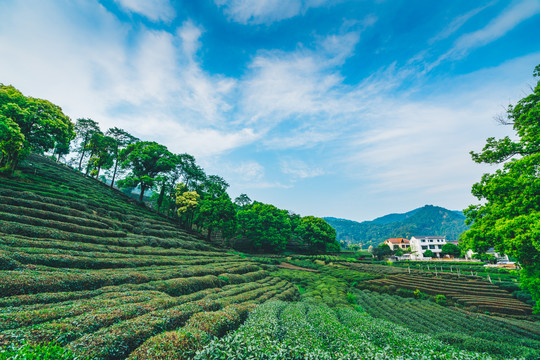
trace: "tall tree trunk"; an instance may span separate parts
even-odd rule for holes
[[[139,199],[140,202],[143,202],[143,198],[145,189],[145,186],[142,182],[141,185],[141,189]]]
[[[165,188],[166,185],[164,180],[162,183],[160,194],[158,198],[157,204],[158,206],[158,213],[160,213],[160,209],[164,198]]]
[[[114,170],[111,183],[110,187],[113,188],[113,187],[115,180],[115,176],[117,171],[118,159],[118,157],[117,159],[116,157]]]
[[[85,152],[86,154],[85,148],[87,144],[87,140],[85,139],[83,146],[82,144],[82,149],[83,149],[79,163],[79,171],[83,170],[82,169],[82,162],[84,158]]]
[[[90,158],[86,168],[86,173],[87,177],[90,171],[91,165],[90,161],[94,155],[95,153],[96,152],[92,151],[90,153]]]

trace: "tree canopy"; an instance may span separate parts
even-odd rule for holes
[[[295,232],[306,244],[308,249],[312,252],[339,252],[340,246],[336,239],[336,230],[328,224],[325,220],[312,216],[306,216],[301,219],[299,224],[295,230]]]
[[[31,152],[43,153],[56,148],[66,148],[75,136],[73,123],[62,111],[60,107],[46,100],[25,96],[18,90],[12,86],[0,85],[0,114],[3,124],[0,128],[0,148],[2,155],[0,162],[0,168],[12,172],[16,167],[19,161]]]
[[[441,253],[443,256],[446,255],[450,255],[455,257],[459,257],[461,254],[461,249],[456,245],[452,243],[447,243],[442,246]]]
[[[242,233],[249,241],[255,249],[272,252],[279,252],[284,250],[292,234],[287,210],[282,210],[272,205],[255,201],[250,205],[244,207],[238,211],[238,220],[240,229]]]
[[[489,138],[481,153],[470,152],[476,163],[503,164],[502,168],[491,174],[484,174],[479,182],[473,185],[472,194],[484,203],[477,205],[472,205],[464,211],[471,228],[462,235],[463,242],[470,248],[480,253],[487,251],[490,247],[494,247],[496,251],[517,258],[521,264],[522,284],[528,288],[537,302],[536,310],[540,310],[540,80],[531,94],[522,99],[514,106],[509,106],[507,113],[507,124],[511,124],[515,133],[515,140],[507,136],[502,139]],[[540,65],[535,68],[535,76],[540,76]]]
[[[87,146],[90,151],[91,155],[88,165],[88,169],[92,169],[91,174],[97,178],[102,168],[107,169],[111,168],[113,166],[114,156],[114,151],[116,144],[116,142],[114,138],[104,135],[100,133],[95,133],[92,137],[90,141]]]
[[[122,164],[123,167],[131,170],[129,174],[122,180],[118,182],[122,186],[134,187],[140,185],[141,189],[139,201],[143,200],[145,190],[153,187],[156,181],[156,177],[160,174],[171,170],[175,167],[176,161],[174,154],[170,153],[166,146],[154,142],[140,141],[130,145],[121,152],[121,156],[125,159]]]
[[[82,169],[82,164],[88,150],[88,145],[92,138],[96,134],[102,134],[97,122],[91,119],[87,118],[80,118],[76,120],[75,128],[76,136],[76,140],[78,140],[79,146],[74,150],[80,154],[79,165],[79,171],[83,170]]]
[[[120,155],[121,150],[122,150],[129,145],[140,140],[122,129],[114,127],[107,130],[106,135],[114,139],[115,141],[112,151],[112,156],[114,163],[112,178],[110,186],[113,188],[118,169],[118,164],[121,160]]]
[[[158,190],[150,196],[158,212],[177,217],[178,221],[188,229],[204,230],[209,238],[218,230],[226,242],[233,238],[247,244],[246,249],[270,252],[281,252],[287,247],[312,252],[330,252],[339,251],[339,244],[336,240],[336,231],[325,220],[311,216],[304,217],[268,204],[252,201],[246,194],[242,194],[232,201],[227,191],[229,185],[225,179],[217,175],[207,175],[190,154],[172,154],[166,146],[150,141],[141,141],[124,130],[114,127],[102,133],[98,122],[89,118],[79,118],[74,125],[59,107],[45,100],[27,97],[13,87],[0,84],[0,171],[13,172],[18,162],[31,152],[45,153],[50,151],[60,161],[62,156],[70,154],[70,150],[77,154],[69,159],[68,163],[82,171],[104,181],[110,180],[112,188],[119,173],[123,178],[117,181],[119,187],[129,194],[133,188],[140,186],[139,202],[143,200],[147,189]],[[99,172],[112,168],[108,178]],[[69,142],[76,138],[76,144],[72,149]]]

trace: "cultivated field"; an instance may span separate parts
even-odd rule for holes
[[[182,230],[172,222],[138,205],[123,194],[41,157],[32,156],[21,166],[22,174],[14,179],[0,178],[0,346],[28,343],[58,343],[84,358],[121,359],[150,351],[155,343],[165,343],[164,339],[196,333],[199,341],[186,349],[187,353],[203,346],[206,341],[238,326],[255,305],[271,300],[295,299],[298,295],[296,287],[286,281],[272,276],[257,263],[215,248],[199,238]]]
[[[540,327],[529,306],[505,289],[520,289],[513,273],[501,273],[503,280],[498,286],[475,274],[482,269],[474,265],[464,265],[461,272],[375,264],[336,255],[242,255],[214,246],[195,234],[184,231],[172,221],[153,212],[121,193],[43,157],[31,156],[21,166],[22,172],[11,178],[0,177],[0,360],[9,359],[41,349],[52,359],[281,359],[536,359],[540,358]]]

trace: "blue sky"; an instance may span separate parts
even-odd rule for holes
[[[217,174],[228,180],[232,198],[246,192],[252,199],[276,205],[303,215],[332,216],[362,221],[393,212],[405,212],[429,203],[460,211],[476,200],[470,195],[470,186],[493,168],[472,163],[468,152],[481,149],[487,137],[511,135],[511,129],[497,124],[493,118],[531,91],[533,68],[540,63],[540,0],[449,1],[271,0],[0,0],[0,82],[15,86],[27,95],[47,99],[61,106],[73,120],[86,116],[99,122],[103,130],[116,125],[143,139],[158,141],[176,153],[191,152],[209,174]]]

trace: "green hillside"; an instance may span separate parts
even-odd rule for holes
[[[412,236],[422,236],[431,235],[446,236],[447,240],[453,241],[457,241],[461,233],[468,229],[465,223],[465,218],[462,213],[445,209],[441,207],[428,205],[403,214],[389,214],[371,221],[357,222],[349,220],[328,217],[324,218],[327,222],[335,228],[338,241],[343,241],[354,244],[361,244],[365,248],[371,246],[376,246],[388,238],[400,237],[409,238]]]
[[[199,237],[182,230],[179,226],[96,180],[84,177],[80,173],[44,157],[32,155],[20,165],[17,177],[0,177],[0,348],[25,343],[57,343],[82,356],[93,359],[123,359],[150,338],[162,332],[185,326],[201,333],[216,334],[237,327],[252,307],[266,301],[295,299],[298,293],[296,287],[287,281],[272,276],[258,264],[212,246]]]
[[[238,255],[207,241],[199,235],[185,231],[176,223],[154,212],[122,193],[42,156],[32,155],[22,162],[14,177],[0,177],[0,359],[141,360],[174,359],[315,359],[412,359],[501,359],[514,358],[537,359],[540,346],[540,327],[531,312],[534,302],[518,287],[516,275],[510,271],[489,272],[479,263],[459,265],[461,273],[455,274],[456,266],[427,270],[421,264],[411,270],[402,266],[386,266],[360,262],[349,255]],[[499,284],[485,280],[490,274]]]

